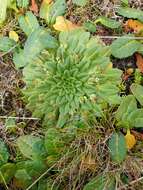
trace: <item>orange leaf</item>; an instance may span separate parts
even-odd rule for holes
[[[140,132],[138,132],[134,130],[131,131],[133,135],[134,135],[137,140],[139,140],[143,141],[143,134]]]
[[[35,0],[31,0],[31,5],[30,10],[34,12],[34,13],[38,13],[38,6]]]
[[[62,16],[58,16],[56,19],[56,22],[53,26],[55,30],[62,31],[68,31],[73,30],[78,28],[80,27],[74,24],[70,21],[66,19]]]
[[[128,22],[127,20],[124,26],[125,26],[125,31],[127,31],[127,32],[131,30],[135,31],[134,32],[138,33],[143,30],[143,23],[140,22],[136,20],[129,19]]]
[[[126,71],[126,72],[129,76],[135,71],[131,68],[128,68]]]
[[[126,143],[127,147],[129,150],[133,148],[136,143],[136,140],[134,135],[130,133],[130,130],[127,130],[127,134],[125,136]]]
[[[143,58],[140,54],[136,53],[136,64],[141,73],[143,73]]]
[[[132,74],[134,71],[132,68],[130,68],[126,70],[122,77],[122,78],[124,81],[128,80],[128,79]]]

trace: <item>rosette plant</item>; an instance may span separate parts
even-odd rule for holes
[[[91,112],[95,114],[95,116],[102,116],[102,108],[109,104],[119,104],[120,98],[118,94],[119,90],[119,85],[121,81],[121,71],[117,69],[112,68],[110,60],[110,51],[109,47],[105,46],[99,39],[94,37],[90,37],[90,33],[86,32],[81,29],[77,29],[72,31],[66,32],[61,32],[59,35],[58,45],[54,48],[50,49],[46,48],[37,56],[25,66],[24,71],[24,78],[27,85],[24,91],[25,94],[28,98],[28,106],[33,112],[34,116],[44,117],[46,122],[47,121],[51,120],[56,121],[56,126],[62,126],[76,114],[80,115],[82,111]]]

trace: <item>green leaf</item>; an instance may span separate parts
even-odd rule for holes
[[[40,17],[44,19],[49,23],[53,24],[56,20],[57,15],[58,16],[62,16],[65,12],[67,7],[65,0],[56,0],[55,3],[51,4],[53,3],[50,4],[45,1],[43,1],[43,2],[40,9]]]
[[[19,24],[21,28],[26,34],[27,36],[31,34],[34,30],[36,30],[39,26],[36,16],[34,16],[34,14],[32,12],[28,11],[24,17],[23,15],[19,17],[18,22],[19,20]]]
[[[101,16],[94,22],[96,23],[100,22],[100,23],[108,28],[115,29],[115,28],[119,28],[121,26],[120,22],[118,22],[115,20],[102,16]]]
[[[89,21],[88,21],[86,22],[85,22],[83,26],[87,31],[92,32],[96,32],[96,26],[93,22]]]
[[[141,44],[138,41],[129,39],[125,36],[123,37],[122,37],[114,41],[111,45],[111,51],[113,56],[117,58],[125,58],[130,56],[134,54],[139,48]]]
[[[17,182],[22,189],[26,189],[28,186],[32,184],[33,180],[34,179],[35,179],[41,175],[46,169],[47,167],[41,160],[37,160],[31,161],[27,160],[27,161],[18,162],[16,166],[17,168],[15,175],[16,182]],[[34,187],[33,188],[34,190]]]
[[[143,21],[143,11],[142,11],[138,9],[126,7],[120,7],[117,11],[118,14],[128,18],[132,18],[140,20],[142,23]]]
[[[13,40],[7,37],[0,37],[0,51],[5,52],[7,52],[16,45],[16,42]]]
[[[129,124],[130,122],[130,126],[128,127],[132,128],[130,127],[134,127],[138,128],[143,126],[143,109],[135,109],[137,110],[132,110],[132,111],[128,117],[128,119],[127,117]]]
[[[19,176],[16,172],[15,177],[16,175],[18,180],[19,179],[23,180],[23,176],[22,175],[24,175],[23,172],[25,173],[26,171],[27,173],[28,174],[26,178],[29,179],[33,178],[31,177],[36,177],[41,175],[42,171],[43,173],[47,167],[44,162],[45,160],[43,161],[42,159],[41,161],[39,157],[37,160],[29,160],[18,162],[16,166],[17,167],[17,171],[19,171],[20,169],[21,176]],[[22,170],[24,169],[25,171]]]
[[[8,163],[4,165],[0,168],[0,183],[3,183],[4,185],[4,181],[7,183],[9,183],[14,176],[16,171],[16,167],[15,164],[9,163]]]
[[[17,0],[17,3],[18,7],[23,8],[27,8],[29,4],[29,0]]]
[[[8,130],[10,132],[15,131],[16,127],[17,127],[16,124],[15,119],[9,118],[7,120],[6,118],[5,125],[6,130]]]
[[[6,12],[8,4],[8,1],[6,0],[0,0],[0,24],[5,20],[6,16]]]
[[[51,48],[49,49],[54,48],[58,47],[57,46],[57,42],[56,39],[49,34],[46,30],[42,28],[39,28],[33,32],[32,33],[28,38],[25,44],[24,49],[24,57],[26,58],[27,62],[29,62],[37,56],[43,49],[48,48],[46,49]]]
[[[86,5],[88,1],[86,0],[73,0],[73,3],[79,6],[85,6]]]
[[[117,163],[121,163],[126,157],[127,153],[126,142],[124,136],[120,133],[114,133],[111,137],[111,139],[109,141],[109,147],[112,160]]]
[[[47,151],[48,155],[54,155],[58,154],[57,155],[61,153],[61,151],[64,146],[64,142],[63,142],[61,133],[56,129],[51,128],[49,129],[48,130],[45,135],[45,147]]]
[[[120,96],[117,95],[117,94],[119,91],[118,87],[115,85],[113,85],[110,83],[105,82],[107,83],[103,84],[102,84],[99,86],[97,94],[102,98],[108,102],[110,104],[119,104],[121,99]]]
[[[128,117],[132,112],[132,111],[137,109],[137,104],[135,99],[134,96],[130,95],[129,95],[125,97],[124,97],[121,102],[120,106],[119,106],[115,116],[119,123],[119,125],[121,125],[125,127],[129,127],[130,123],[129,122]]]
[[[107,189],[114,190],[115,188],[115,178],[113,177],[111,177],[104,175],[100,176],[98,176],[93,179],[88,183],[84,186],[83,190],[96,190],[94,189],[98,190],[102,190]]]
[[[138,50],[138,54],[139,53],[143,55],[143,45],[142,43]]]
[[[6,163],[7,163],[8,160],[10,155],[9,154],[8,150],[5,144],[1,138],[0,140],[0,166]]]
[[[43,140],[41,138],[30,135],[24,135],[26,136],[22,136],[18,138],[17,143],[18,147],[21,152],[25,157],[33,160],[38,159],[43,159],[46,155],[45,149],[44,147]]]
[[[18,169],[16,172],[15,177],[18,179],[20,179],[24,181],[27,181],[32,179],[25,169]]]
[[[26,63],[24,55],[24,50],[22,49],[18,49],[18,51],[15,51],[13,55],[13,61],[17,69],[22,68],[26,65]]]
[[[121,1],[124,6],[128,6],[129,4],[128,0],[121,0]]]
[[[48,49],[56,48],[58,46],[57,41],[54,37],[53,37],[43,28],[37,28],[35,31],[30,34],[26,42],[24,47],[24,51],[22,50],[21,49],[19,53],[15,53],[14,56],[14,63],[15,63],[17,67],[22,67],[26,65],[26,64],[31,62],[35,59],[36,59],[39,54],[46,48],[46,49],[50,48]]]
[[[143,86],[139,85],[140,84],[135,84],[135,83],[131,85],[131,90],[136,99],[140,102],[139,103],[143,106]]]

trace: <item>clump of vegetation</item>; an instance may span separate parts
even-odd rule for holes
[[[119,89],[118,87],[121,81],[121,71],[117,69],[113,69],[109,57],[109,48],[103,45],[98,38],[90,38],[90,34],[81,30],[75,30],[71,32],[64,32],[60,33],[59,38],[59,44],[53,49],[48,51],[44,51],[39,57],[27,65],[24,69],[24,79],[27,84],[27,88],[25,91],[25,93],[28,98],[29,102],[28,106],[34,110],[33,114],[38,117],[41,116],[46,116],[45,121],[49,120],[50,117],[57,118],[58,122],[57,126],[63,126],[63,124],[71,119],[71,117],[75,117],[75,114],[79,115],[80,113],[92,111],[95,115],[100,116],[102,115],[102,107],[105,108],[107,103],[111,105],[112,104],[118,104],[120,100],[118,93]]]

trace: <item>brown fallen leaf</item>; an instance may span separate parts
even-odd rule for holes
[[[79,28],[80,28],[80,27],[74,24],[70,21],[66,19],[62,16],[58,16],[56,19],[56,22],[53,26],[55,30],[60,31],[68,31],[73,30]]]
[[[30,10],[37,14],[38,12],[38,6],[35,0],[31,0],[31,5]]]
[[[133,74],[134,70],[131,68],[130,68],[126,70],[122,77],[122,78],[124,81],[128,80],[129,77]]]
[[[143,141],[143,134],[134,130],[131,130],[132,134],[134,135],[137,140],[139,140]]]
[[[140,72],[143,73],[143,59],[142,55],[141,55],[138,53],[135,54],[136,58],[136,64]]]
[[[125,26],[124,24],[125,30],[126,32],[130,32],[128,31],[132,30],[136,33],[138,33],[142,31],[143,29],[143,23],[140,22],[136,20],[130,19],[127,21],[126,20]]]

